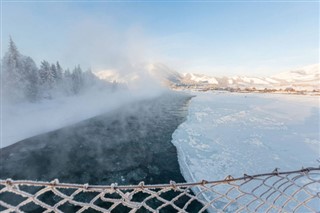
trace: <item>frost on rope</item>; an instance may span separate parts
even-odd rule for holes
[[[181,212],[185,212],[194,211],[191,207],[193,202],[199,202],[202,206],[196,210],[198,212],[213,211],[226,212],[316,212],[320,207],[320,198],[319,194],[320,186],[320,168],[307,168],[294,171],[281,172],[277,169],[270,173],[251,175],[245,175],[239,178],[234,178],[228,175],[224,180],[212,181],[203,181],[195,183],[180,183],[170,182],[170,184],[154,185],[146,185],[142,182],[138,185],[118,186],[116,183],[109,186],[70,184],[63,184],[56,180],[49,182],[26,181],[0,180],[0,211],[7,212],[19,212],[40,210],[48,212],[82,212],[86,210],[94,210],[98,212],[156,212],[160,211]],[[194,194],[190,191],[198,191]]]

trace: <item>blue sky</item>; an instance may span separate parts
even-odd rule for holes
[[[271,75],[285,70],[315,63],[319,63],[319,2],[302,1],[298,2],[263,2],[237,1],[229,2],[225,1],[213,2],[168,2],[91,2],[2,2],[2,52],[6,51],[9,35],[13,38],[21,52],[34,58],[37,63],[44,59],[54,62],[58,60],[67,68],[79,64],[86,68],[90,67],[94,70],[107,69],[136,63],[153,62],[161,62],[167,64],[181,72],[194,72],[215,75]]]

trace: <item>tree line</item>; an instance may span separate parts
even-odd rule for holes
[[[31,57],[22,55],[18,50],[17,47],[11,38],[10,38],[8,50],[4,55],[2,62],[2,70],[1,74],[2,86],[2,94],[3,100],[7,100],[11,102],[36,102],[45,99],[52,99],[61,96],[71,96],[80,94],[92,88],[102,89],[109,88],[115,88],[116,83],[110,83],[99,79],[89,70],[84,72],[78,64],[72,71],[62,68],[59,62],[51,63],[45,60],[42,61],[39,68]]]

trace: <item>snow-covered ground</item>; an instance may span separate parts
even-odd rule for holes
[[[173,143],[177,148],[180,167],[184,176],[187,181],[212,180],[224,179],[228,174],[238,178],[244,174],[253,174],[271,172],[277,167],[281,170],[296,170],[302,167],[319,166],[320,140],[319,96],[306,96],[271,94],[247,94],[206,92],[204,93],[195,93],[196,97],[191,100],[189,108],[189,114],[186,121],[180,125],[173,135]]]
[[[138,91],[121,91],[112,93],[104,91],[99,92],[95,91],[79,96],[63,97],[57,98],[53,100],[49,100],[36,103],[29,103],[12,105],[2,104],[1,121],[1,138],[0,148],[2,148],[29,137],[58,129],[107,112],[114,110],[129,103],[158,96],[163,90],[144,91],[140,90]]]

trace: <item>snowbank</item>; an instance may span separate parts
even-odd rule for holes
[[[1,131],[1,141],[0,148],[2,148],[24,139],[30,137],[43,133],[55,130],[98,115],[115,109],[131,102],[155,97],[160,94],[162,90],[147,92],[140,91],[126,91],[110,93],[105,91],[96,92],[90,92],[80,96],[64,97],[51,100],[43,101],[39,103],[30,103],[11,105],[2,104],[2,115],[1,122],[2,126]]]
[[[319,165],[318,159],[320,154],[319,111],[319,97],[285,95],[255,94],[217,93],[208,92],[204,93],[196,93],[196,97],[190,101],[189,112],[186,122],[180,125],[173,135],[173,143],[177,147],[179,161],[182,173],[187,181],[212,180],[224,179],[229,174],[236,177],[245,174],[253,174],[271,171],[277,167],[282,170],[290,170]]]

